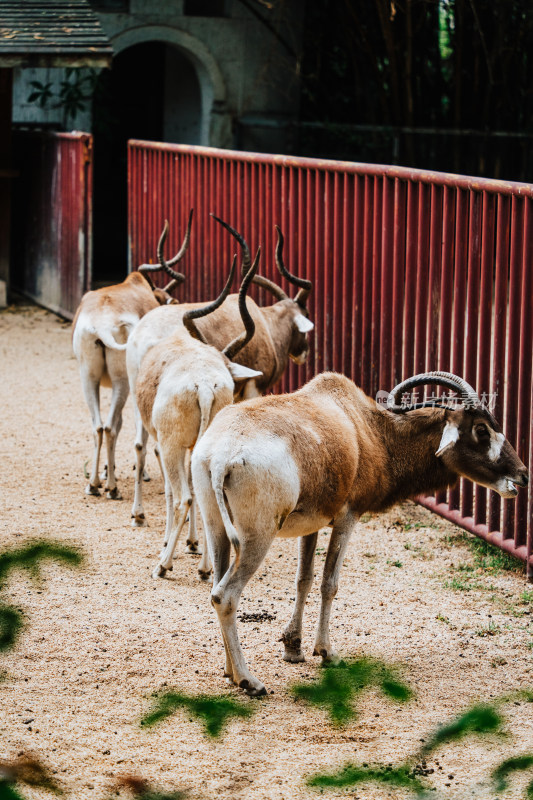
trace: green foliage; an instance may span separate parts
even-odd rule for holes
[[[6,651],[13,646],[22,627],[22,614],[17,609],[2,604],[0,607],[0,652]]]
[[[16,569],[26,569],[34,580],[41,579],[40,568],[42,560],[59,560],[69,565],[78,566],[82,560],[82,555],[77,549],[55,542],[35,541],[15,549],[4,550],[0,555],[0,589],[4,587],[10,572]],[[56,794],[62,794],[62,790],[49,773],[46,767],[36,760],[22,755],[15,762],[0,761],[0,800],[23,800],[14,785],[20,783],[43,788]],[[18,609],[4,604],[0,604],[0,652],[6,651],[14,646],[22,627],[23,615]]]
[[[353,704],[358,694],[368,687],[377,686],[392,699],[402,702],[412,698],[412,693],[408,686],[399,680],[394,670],[377,660],[366,658],[329,664],[323,666],[320,682],[297,684],[292,687],[291,692],[296,698],[326,709],[332,722],[336,725],[344,725],[357,716]]]
[[[27,102],[36,102],[42,110],[46,108],[63,109],[67,122],[70,116],[73,119],[78,111],[83,111],[93,96],[98,76],[97,71],[92,69],[86,70],[71,68],[67,68],[65,72],[65,79],[60,82],[58,94],[54,94],[52,81],[44,84],[39,81],[30,81],[33,90],[27,98]]]
[[[51,89],[52,83],[48,82],[44,84],[42,82],[34,80],[30,84],[34,90],[27,98],[27,102],[36,102],[40,108],[45,108],[50,100],[53,96],[53,93]]]
[[[15,784],[22,783],[29,786],[42,788],[57,795],[62,795],[63,791],[50,774],[48,768],[35,758],[22,755],[13,761],[0,761],[0,800],[24,800],[15,788]]]
[[[335,773],[318,773],[306,780],[309,786],[323,788],[350,788],[362,783],[371,782],[391,787],[403,788],[419,797],[430,796],[428,789],[417,777],[421,774],[417,764],[421,757],[424,765],[426,756],[442,744],[458,741],[464,737],[473,734],[484,735],[502,733],[503,718],[496,707],[518,698],[533,701],[532,692],[528,690],[518,690],[495,701],[493,705],[479,704],[474,706],[437,730],[423,747],[404,762],[398,765],[373,764],[373,765],[348,763]],[[511,773],[528,769],[533,766],[533,755],[528,754],[505,760],[495,769],[491,776],[498,791],[502,791],[507,788],[507,779]],[[527,786],[527,799],[533,800],[533,781]]]
[[[423,747],[423,752],[428,752],[447,742],[457,741],[465,736],[473,733],[488,734],[501,732],[503,718],[494,706],[480,704],[473,707],[449,723],[440,727]]]
[[[521,571],[523,567],[522,562],[483,539],[467,534],[461,534],[458,538],[467,545],[474,557],[474,567],[493,574],[498,574],[504,571]]]
[[[12,785],[7,782],[1,781],[0,784],[0,800],[24,800],[20,794],[14,789]]]
[[[79,566],[82,561],[82,554],[75,548],[58,543],[38,540],[25,545],[20,548],[7,550],[0,554],[0,589],[5,582],[8,574],[11,570],[19,568],[27,570],[33,579],[39,579],[41,562],[46,559],[51,560],[61,561],[71,566]]]
[[[419,795],[425,792],[425,788],[421,781],[413,773],[411,767],[404,765],[394,767],[387,765],[372,765],[374,766],[348,764],[336,773],[330,774],[318,774],[310,777],[307,781],[308,786],[326,788],[343,788],[352,787],[362,783],[378,783],[386,786],[405,789]]]
[[[533,765],[533,755],[529,754],[525,754],[517,757],[510,758],[501,763],[492,773],[492,778],[495,784],[496,791],[500,792],[505,791],[508,787],[508,776],[513,773],[530,769]],[[526,792],[526,796],[529,800],[533,799],[533,780],[528,785]]]
[[[201,720],[206,734],[211,737],[218,737],[231,717],[249,718],[256,709],[233,700],[230,696],[211,696],[205,695],[189,696],[179,692],[171,690],[157,697],[154,708],[141,720],[141,725],[151,726],[173,715],[177,709],[184,708],[191,714]]]
[[[71,566],[78,566],[82,560],[82,554],[76,549],[56,542],[34,541],[19,548],[6,550],[0,554],[0,589],[4,587],[8,576],[11,571],[17,569],[24,569],[28,571],[33,579],[38,581],[41,577],[41,561],[46,560],[59,560]],[[22,629],[23,619],[22,613],[14,607],[0,604],[0,653],[13,647]]]

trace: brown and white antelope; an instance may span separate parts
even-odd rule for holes
[[[300,537],[295,611],[283,634],[286,661],[302,661],[301,636],[304,604],[312,583],[317,531],[325,525],[332,525],[321,588],[322,600],[314,653],[328,660],[334,655],[329,636],[329,618],[348,541],[358,518],[365,512],[379,512],[404,499],[445,489],[463,476],[510,499],[528,482],[528,471],[492,416],[482,405],[472,386],[451,373],[431,372],[404,381],[394,388],[384,409],[342,374],[321,373],[296,393],[254,399],[222,410],[196,447],[192,460],[193,487],[203,520],[214,571],[211,599],[217,613],[225,645],[227,677],[252,695],[264,694],[264,684],[250,673],[245,661],[236,629],[237,608],[243,588],[260,565],[275,537]],[[408,411],[399,401],[403,393],[422,384],[440,384],[457,391],[463,402],[459,408],[418,406]],[[231,544],[235,557],[230,565]]]
[[[196,326],[197,320],[214,311],[227,298],[235,269],[235,258],[226,285],[217,300],[201,308],[189,309],[183,317],[184,325],[149,351],[141,363],[136,384],[136,402],[144,426],[157,442],[165,484],[167,515],[164,546],[153,574],[155,578],[164,576],[167,570],[172,570],[172,560],[178,539],[188,513],[196,539],[195,520],[190,482],[189,454],[219,410],[232,402],[234,395],[245,382],[261,376],[260,372],[233,362],[233,358],[254,336],[254,323],[246,309],[246,292],[256,270],[259,258],[259,254],[242,282],[239,294],[239,305],[244,330],[220,351],[202,341]],[[206,579],[211,571],[205,540],[199,570],[201,578]]]
[[[122,423],[122,411],[129,392],[125,353],[128,337],[141,318],[150,311],[163,305],[178,303],[169,292],[185,280],[184,275],[171,268],[183,258],[189,243],[192,215],[191,211],[185,236],[181,247],[177,254],[167,263],[162,256],[162,250],[168,231],[167,222],[158,244],[159,265],[143,264],[119,284],[90,291],[84,295],[74,317],[72,339],[74,353],[78,361],[84,396],[90,412],[94,441],[93,459],[86,494],[100,495],[101,479],[99,472],[99,463],[104,431],[106,440],[107,460],[105,473],[107,498],[121,499],[115,477],[115,452],[117,439]],[[100,386],[111,387],[112,391],[110,410],[104,426],[100,414]],[[150,274],[163,269],[172,278],[164,288],[155,287]]]

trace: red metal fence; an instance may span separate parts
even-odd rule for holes
[[[14,135],[14,162],[19,175],[15,182],[13,210],[13,265],[12,286],[42,305],[71,319],[84,292],[90,288],[91,276],[90,272],[92,237],[92,136],[83,133],[19,132]]]
[[[308,309],[316,325],[313,346],[306,367],[291,367],[283,383],[283,390],[293,390],[322,369],[343,371],[372,395],[419,371],[442,369],[462,375],[481,393],[494,396],[494,413],[524,462],[532,461],[533,186],[391,167],[224,151],[207,148],[130,141],[129,146],[129,224],[131,266],[154,258],[164,218],[171,222],[168,252],[173,254],[181,241],[189,208],[196,209],[191,248],[183,268],[189,278],[181,291],[186,300],[205,300],[220,290],[234,250],[234,242],[209,216],[211,210],[241,231],[253,250],[263,245],[262,272],[279,282],[273,260],[274,224],[279,224],[285,235],[285,261],[290,270],[314,281]],[[517,500],[504,502],[495,494],[463,480],[458,488],[434,498],[422,498],[421,503],[526,561],[533,575],[533,505],[531,492],[521,491]]]

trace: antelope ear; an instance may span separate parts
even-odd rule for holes
[[[310,331],[314,329],[314,324],[307,318],[302,314],[297,314],[294,320],[295,324],[297,328],[300,332],[305,333]]]
[[[227,362],[227,366],[235,382],[236,381],[249,380],[249,379],[259,377],[263,375],[263,373],[259,371],[255,370],[231,361]]]
[[[459,430],[457,425],[448,421],[447,421],[443,431],[439,447],[435,454],[436,456],[440,456],[450,447],[458,441],[459,437]]]

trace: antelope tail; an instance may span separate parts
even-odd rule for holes
[[[211,477],[211,481],[216,500],[224,525],[227,535],[235,550],[237,559],[239,558],[240,544],[238,533],[230,518],[224,494],[224,482],[232,467],[223,466],[222,469],[212,468]]]

